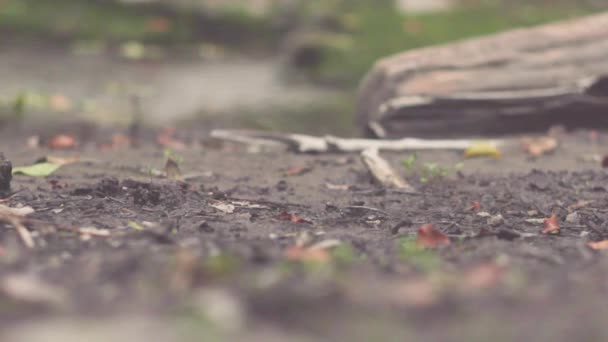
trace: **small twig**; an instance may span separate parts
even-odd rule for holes
[[[398,175],[388,162],[379,155],[377,148],[371,148],[363,151],[361,154],[361,159],[376,181],[384,187],[402,189],[411,192],[416,192],[414,188]]]
[[[15,216],[9,216],[5,218],[15,229],[26,247],[31,249],[36,246],[35,242],[31,234],[27,228],[22,223],[22,218]]]

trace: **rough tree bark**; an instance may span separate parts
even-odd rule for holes
[[[490,135],[526,131],[542,131],[555,124],[563,124],[569,127],[608,127],[608,78],[603,77],[608,74],[608,14],[604,13],[580,19],[532,28],[517,30],[449,44],[410,51],[379,60],[363,81],[360,90],[357,119],[360,127],[369,135],[381,137],[452,135]]]

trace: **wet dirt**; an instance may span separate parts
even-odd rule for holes
[[[179,132],[188,147],[178,152],[185,181],[174,181],[155,176],[153,170],[164,167],[164,148],[154,142],[155,131],[145,134],[140,148],[101,149],[98,145],[108,140],[109,131],[93,130],[81,138],[79,147],[68,152],[25,147],[29,132],[6,129],[0,137],[1,150],[14,166],[28,165],[43,156],[78,156],[83,162],[65,166],[47,179],[15,175],[11,185],[14,194],[3,203],[12,207],[26,205],[36,209],[27,222],[37,247],[27,250],[10,224],[0,228],[0,329],[6,341],[93,340],[103,335],[132,340],[151,340],[356,341],[488,341],[532,340],[541,341],[604,340],[608,337],[605,321],[608,261],[605,253],[588,248],[587,242],[608,239],[608,173],[590,155],[605,153],[606,133],[574,132],[563,136],[555,153],[533,159],[513,140],[500,159],[463,159],[461,152],[419,152],[418,166],[409,171],[401,164],[409,153],[384,153],[392,165],[415,186],[419,193],[408,194],[376,186],[356,154],[301,155],[277,151],[251,152],[241,146],[214,142],[193,128]],[[419,250],[415,244],[417,228],[430,222],[450,237],[451,243],[436,250]],[[446,176],[420,182],[420,166],[431,161],[449,169]],[[541,234],[543,218],[556,214],[561,230],[559,235]],[[107,229],[109,236],[77,233],[77,228]]]

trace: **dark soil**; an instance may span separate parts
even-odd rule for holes
[[[208,141],[201,133],[181,132],[191,147],[179,152],[186,181],[172,181],[147,174],[145,169],[164,165],[163,148],[144,138],[139,148],[100,149],[98,145],[108,139],[108,132],[99,130],[86,135],[77,149],[65,152],[26,148],[27,134],[4,131],[0,137],[0,147],[14,166],[27,165],[46,155],[78,156],[89,161],[66,166],[47,179],[15,176],[8,205],[34,207],[28,224],[37,246],[29,251],[8,224],[0,230],[0,330],[8,341],[60,341],[108,339],[144,340],[317,341],[427,341],[600,341],[608,339],[607,317],[608,259],[604,253],[590,249],[585,243],[608,238],[608,175],[597,162],[583,162],[587,154],[601,153],[601,142],[608,138],[601,133],[598,141],[590,142],[587,131],[565,135],[554,154],[530,160],[518,146],[505,149],[503,158],[466,160],[463,169],[424,183],[399,164],[408,154],[385,154],[392,164],[416,186],[420,193],[408,194],[376,187],[356,154],[297,155],[286,152],[251,153],[238,146]],[[418,250],[413,243],[418,227],[429,222],[451,237],[451,244],[435,250]],[[342,243],[329,252],[330,259],[294,261],[291,251],[299,242],[306,246],[335,239]],[[420,152],[420,163],[436,162],[449,168],[463,159],[459,152]],[[560,235],[540,234],[543,218],[556,214],[562,230]],[[110,230],[110,237],[86,237],[73,231],[84,226]],[[288,172],[298,167],[306,172]],[[471,208],[478,201],[481,208]]]

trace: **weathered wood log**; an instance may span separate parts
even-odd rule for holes
[[[542,131],[555,124],[562,124],[568,127],[608,127],[608,67],[608,13],[575,20],[526,29],[521,29],[444,45],[405,52],[379,61],[363,80],[360,90],[357,118],[358,124],[368,135],[379,137],[469,135],[489,135],[528,131]]]

